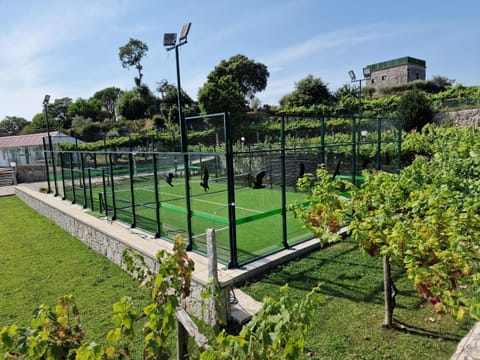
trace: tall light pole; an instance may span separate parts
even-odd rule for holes
[[[352,82],[359,82],[359,110],[358,114],[359,122],[360,123],[362,115],[362,82],[370,78],[371,72],[370,67],[364,67],[363,70],[364,79],[357,79],[354,71],[352,70],[348,71],[349,76]],[[352,162],[352,180],[353,184],[356,184],[356,177],[357,167],[356,165],[358,153],[357,155],[358,150],[357,143],[359,139],[357,137],[357,126],[355,122],[355,117],[352,120],[352,131],[353,149],[352,153],[353,157]]]
[[[187,43],[187,37],[192,23],[186,23],[182,28],[178,37],[178,43],[177,40],[177,33],[165,33],[163,45],[165,46],[167,51],[175,49],[177,81],[177,102],[181,136],[180,138],[181,144],[181,151],[184,156],[185,196],[186,194],[187,221],[187,229],[189,241],[187,246],[187,250],[192,250],[193,244],[192,234],[191,213],[190,195],[189,176],[189,171],[188,164],[189,160],[188,153],[188,147],[185,121],[183,113],[183,106],[181,92],[181,90],[179,56],[179,47]]]
[[[364,78],[362,79],[357,79],[354,71],[352,70],[348,71],[349,76],[351,80],[351,82],[358,82],[359,84],[359,103],[360,107],[359,114],[361,117],[362,109],[362,81],[368,80],[369,79],[371,75],[371,71],[369,67],[365,67],[364,69],[363,67],[363,72]]]
[[[51,193],[50,176],[48,162],[48,155],[46,146],[44,138],[43,137],[43,142],[44,154],[46,169],[47,184],[48,188],[46,192]],[[46,121],[47,128],[48,140],[50,139],[49,132],[48,113],[47,115],[48,109],[48,104],[50,96],[51,95],[45,95],[43,102],[44,109]],[[50,149],[50,140],[49,142],[49,151]]]
[[[183,115],[183,105],[181,93],[180,69],[179,60],[179,53],[178,48],[183,45],[187,44],[187,37],[192,23],[187,23],[182,27],[177,43],[177,33],[164,33],[164,45],[167,51],[175,50],[176,61],[177,89],[177,97],[178,113],[180,125],[181,133],[181,152],[187,152],[187,146],[186,127]]]
[[[46,124],[47,128],[47,134],[49,147],[49,151],[51,156],[51,160],[52,164],[54,181],[55,191],[54,195],[57,196],[58,192],[58,190],[56,178],[55,159],[54,157],[52,141],[50,133],[50,127],[48,115],[48,106],[50,98],[50,95],[46,94],[44,97],[43,103],[44,107]],[[48,178],[48,192],[51,192],[50,185],[50,181]],[[45,159],[47,163],[47,177],[49,176],[48,171],[48,161],[49,160]]]
[[[50,98],[50,95],[45,95],[43,102],[45,115],[47,131],[48,139],[49,137],[49,143],[50,149],[51,151],[50,134],[49,124],[48,113],[48,106]]]

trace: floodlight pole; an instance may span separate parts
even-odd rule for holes
[[[364,79],[357,79],[353,70],[351,70],[348,72],[351,82],[359,82],[359,110],[358,115],[359,121],[361,120],[363,107],[362,100],[362,81],[367,80],[370,76],[370,70],[367,66],[363,71]],[[358,137],[356,133],[357,129],[355,122],[355,118],[353,118],[352,128],[353,134],[353,142],[354,150],[353,148],[352,171],[352,180],[353,184],[356,184],[356,174],[357,168],[356,170],[357,151],[358,151],[357,147]]]
[[[45,117],[47,129],[47,133],[49,148],[49,150],[51,157],[53,172],[55,191],[54,196],[58,196],[58,190],[56,178],[55,161],[53,150],[53,146],[51,137],[50,132],[50,127],[48,115],[48,107],[50,96],[51,95],[45,95],[43,102],[44,107]],[[47,180],[48,184],[48,192],[51,193],[50,181],[49,177]],[[48,168],[48,162],[46,158],[47,166]],[[49,176],[48,171],[47,172],[47,176]]]
[[[351,79],[351,82],[358,82],[359,84],[359,106],[360,104],[359,111],[359,117],[361,116],[362,112],[362,81],[368,80],[365,78],[361,79],[357,79],[353,70],[350,70],[348,73]]]
[[[185,120],[183,113],[183,105],[181,93],[180,67],[179,60],[179,47],[187,43],[187,37],[190,26],[190,22],[182,28],[182,33],[180,39],[169,47],[167,47],[167,51],[175,49],[177,84],[177,102],[181,136],[180,140],[181,144],[181,151],[184,157],[185,194],[186,198],[187,222],[188,244],[186,250],[190,252],[193,248],[191,212],[190,195],[189,176],[189,168],[188,164],[189,162],[187,137]]]

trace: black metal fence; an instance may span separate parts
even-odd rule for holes
[[[297,179],[307,173],[315,174],[317,168],[322,165],[334,176],[344,177],[355,183],[362,182],[361,171],[372,168],[395,172],[400,168],[401,129],[396,121],[385,119],[340,119],[273,116],[264,119],[231,117],[227,113],[187,118],[186,125],[189,152],[157,152],[146,148],[112,151],[106,145],[102,151],[64,151],[50,148],[48,141],[44,144],[49,192],[89,209],[95,214],[129,224],[133,228],[140,228],[162,238],[173,240],[180,233],[188,242],[188,250],[206,253],[206,229],[215,227],[217,231],[217,250],[219,258],[232,269],[255,259],[291,246],[310,238],[310,234],[287,211],[288,203],[305,198],[296,187]]]

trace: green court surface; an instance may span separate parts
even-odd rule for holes
[[[206,192],[201,185],[200,175],[190,177],[190,201],[193,250],[202,253],[206,253],[206,228],[215,228],[217,237],[217,252],[219,260],[227,264],[230,260],[229,209],[235,211],[237,257],[240,265],[284,248],[283,237],[282,195],[280,187],[271,187],[265,183],[265,188],[255,189],[247,186],[248,180],[240,175],[236,177],[236,185],[241,184],[235,190],[235,206],[228,207],[228,195],[226,179],[222,178],[209,180],[209,188]],[[113,202],[115,197],[116,219],[165,238],[172,239],[179,234],[187,238],[187,206],[185,180],[180,177],[173,178],[172,187],[167,183],[163,175],[158,177],[158,199],[159,203],[158,214],[161,226],[157,225],[156,189],[153,175],[135,176],[131,185],[128,177],[116,179],[112,190],[112,186],[103,187],[102,182],[93,180],[91,188],[75,187],[76,202],[83,203],[85,194],[87,206],[104,215],[106,207],[109,218],[114,215]],[[300,225],[293,215],[287,212],[286,217],[287,241],[289,246],[312,237],[310,233]],[[286,205],[298,201],[303,202],[306,195],[299,192],[286,191]],[[67,198],[73,199],[72,186],[65,189]],[[100,200],[103,204],[100,210]]]

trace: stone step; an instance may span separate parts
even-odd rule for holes
[[[231,316],[238,324],[242,325],[249,321],[252,317],[260,311],[263,305],[263,303],[255,300],[250,296],[238,289],[232,289],[232,298],[233,302],[231,304]]]
[[[8,186],[13,185],[14,181],[14,173],[12,168],[0,168],[0,186]]]

